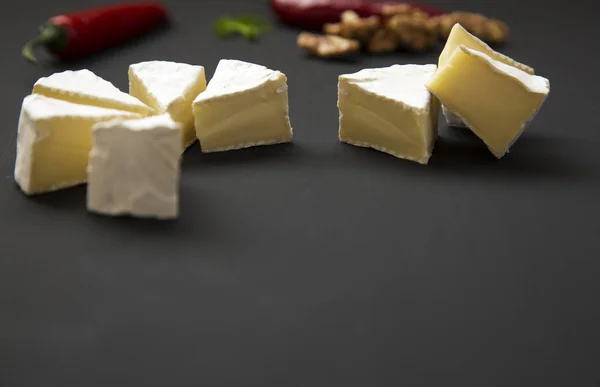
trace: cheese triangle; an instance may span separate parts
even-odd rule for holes
[[[192,109],[192,102],[198,95],[206,89],[205,67],[167,61],[149,61],[131,65],[129,69],[129,93],[154,109],[158,114],[169,113],[173,120],[183,125],[183,143],[184,147],[191,145],[196,139]]]
[[[53,74],[48,77],[41,78],[34,84],[33,93],[74,103],[93,106],[120,110],[132,112],[146,116],[152,114],[153,110],[148,106],[129,94],[122,92],[110,82],[106,81],[87,69],[73,71],[71,70]]]
[[[90,212],[114,216],[132,216],[164,219],[175,218],[179,215],[179,192],[182,134],[181,125],[172,120],[169,114],[164,114],[132,120],[113,120],[100,123],[92,127],[93,147],[89,155],[87,201],[87,207]]]
[[[535,73],[533,68],[522,63],[518,62],[511,58],[494,50],[484,42],[470,33],[457,22],[453,27],[449,35],[446,43],[439,57],[438,64],[438,68],[441,69],[445,66],[453,52],[462,45],[472,50],[480,52],[489,56],[495,60],[510,66],[515,67],[527,73],[532,75]]]
[[[203,152],[211,152],[237,149],[260,145],[291,142],[293,135],[289,117],[287,77],[282,73],[260,65],[234,60],[221,60],[205,91],[197,96],[193,103],[193,109],[195,117],[195,128]]]
[[[469,32],[457,22],[453,27],[449,35],[443,50],[439,57],[438,64],[438,68],[441,70],[449,60],[451,56],[458,47],[462,45],[468,48],[482,53],[490,57],[495,60],[505,64],[519,69],[531,75],[535,73],[533,68],[530,67],[494,50],[484,42]],[[443,113],[447,123],[450,126],[467,128],[467,125],[458,116],[444,105],[442,105]]]
[[[527,73],[517,68],[495,60],[485,54],[461,45],[451,56],[446,66],[439,70],[426,86],[441,102],[467,125],[487,146],[494,156],[501,158],[507,153],[512,144],[516,141],[530,121],[534,118],[545,101],[550,91],[549,81],[545,78]]]
[[[218,64],[214,74],[205,92],[199,95],[194,102],[196,104],[206,100],[228,96],[234,94],[246,92],[263,86],[271,81],[279,79],[282,73],[278,71],[272,70],[264,66],[252,63],[229,59],[221,59]]]
[[[437,125],[439,110],[439,103],[425,87],[425,82],[431,79],[436,71],[437,65],[394,65],[386,68],[366,69],[353,74],[341,75],[338,82],[339,136],[340,141],[359,146],[371,148],[405,159],[427,164],[432,152],[437,135]]]
[[[36,94],[32,94],[24,98],[18,125],[17,152],[14,175],[16,181],[23,191],[29,195],[52,191],[84,183],[87,178],[88,155],[92,146],[92,126],[97,123],[117,118],[122,119],[141,118],[139,114],[120,110],[77,104]]]

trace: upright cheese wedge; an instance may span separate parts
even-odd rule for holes
[[[129,93],[151,107],[158,113],[169,113],[174,120],[182,125],[184,133],[183,138],[184,148],[196,141],[196,133],[194,127],[194,117],[192,111],[192,103],[197,96],[206,89],[205,67],[167,61],[149,61],[131,65],[129,69]]]
[[[204,92],[198,95],[193,104],[196,132],[203,152],[223,151],[261,145],[290,142],[293,135],[288,112],[287,78],[283,73],[271,70],[261,65],[226,59],[219,62],[214,75]]]
[[[490,150],[497,158],[501,158],[520,135],[526,126],[538,112],[550,91],[549,81],[542,77],[529,74],[517,68],[495,60],[485,54],[461,45],[452,55],[445,66],[436,73],[426,86],[446,106],[460,118],[477,136],[481,138]]]
[[[121,91],[111,83],[99,77],[89,70],[84,69],[75,71],[70,70],[54,74],[48,77],[41,78],[34,84],[33,93],[74,103],[127,111],[136,113],[144,116],[149,115],[153,112],[151,108],[134,97]]]
[[[437,65],[394,65],[387,68],[365,69],[353,74],[340,75],[338,83],[339,133],[340,141],[358,146],[373,148],[400,158],[427,164],[432,152],[437,134],[437,126],[439,110],[439,103],[425,87],[425,83],[431,79],[436,71]]]
[[[113,120],[97,124],[93,128],[93,146],[90,156],[88,175],[87,207],[89,211],[106,215],[126,215],[164,219],[177,218],[179,211],[179,189],[182,134],[181,125],[173,121],[168,113],[162,115],[133,120]]]
[[[515,67],[531,75],[534,75],[534,69],[492,49],[489,45],[470,33],[458,23],[453,26],[443,50],[439,57],[438,66],[441,69],[446,65],[454,51],[462,45],[472,50],[478,51],[489,56],[495,60],[510,66]]]
[[[116,118],[127,119],[140,117],[137,113],[76,104],[35,94],[24,97],[18,126],[17,151],[14,178],[23,191],[29,195],[52,191],[84,183],[87,177],[88,156],[92,143],[92,126],[96,123]]]
[[[480,52],[489,56],[493,59],[507,65],[515,67],[529,74],[534,75],[534,69],[494,50],[484,42],[470,33],[458,23],[453,26],[443,50],[439,57],[438,64],[438,68],[441,69],[446,65],[454,51],[461,45]],[[466,127],[462,120],[443,104],[442,109],[448,125],[459,127]]]

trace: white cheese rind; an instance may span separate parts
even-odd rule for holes
[[[471,49],[463,45],[460,45],[459,49],[486,62],[499,73],[503,73],[508,75],[520,83],[529,90],[534,93],[547,94],[550,86],[548,79],[540,76],[528,74],[524,71],[496,60],[476,50]]]
[[[152,114],[153,110],[148,106],[129,94],[125,93],[120,90],[110,82],[103,79],[87,69],[73,71],[69,70],[53,74],[47,77],[40,78],[34,85],[33,93],[42,94],[49,97],[66,100],[70,102],[128,111],[134,112],[143,115],[147,115]]]
[[[363,90],[371,95],[400,102],[405,106],[409,108],[420,109],[426,108],[430,102],[431,96],[429,92],[423,86],[425,81],[429,79],[436,70],[437,66],[433,64],[424,65],[406,64],[408,65],[393,65],[389,67],[368,69],[361,70],[353,74],[341,75],[341,79],[351,84],[357,85]]]
[[[130,65],[130,69],[131,73],[140,79],[150,95],[156,102],[158,107],[162,110],[160,113],[165,113],[175,104],[195,88],[198,81],[205,78],[205,68],[201,66],[187,64],[168,61],[148,61]],[[193,99],[197,98],[196,94]]]
[[[287,77],[282,73],[259,65],[233,60],[221,60],[205,91],[196,98],[193,104],[196,134],[200,142],[202,152],[213,152],[239,149],[254,146],[288,142],[292,141],[293,133],[289,118]]]
[[[436,98],[431,95],[424,85],[435,73],[437,65],[394,65],[386,68],[362,70],[356,73],[340,76],[338,86],[338,105],[340,117],[339,136],[340,141],[357,146],[372,148],[391,155],[423,164],[427,164],[432,152],[437,135],[437,125],[439,110],[439,104]]]
[[[87,207],[90,212],[113,216],[127,215],[145,218],[170,219],[178,218],[179,212],[179,192],[182,131],[181,125],[172,120],[169,114],[128,121],[114,120],[95,125],[93,129],[93,143],[88,170],[88,184]]]
[[[476,50],[498,61],[519,69],[531,75],[535,75],[535,70],[531,67],[517,61],[493,49],[486,43],[466,30],[463,26],[458,23],[456,23],[453,27],[447,39],[447,42],[439,57],[438,68],[443,68],[455,50],[461,45],[473,50]]]
[[[184,148],[196,141],[196,134],[194,128],[194,119],[192,111],[192,103],[196,97],[206,89],[205,68],[201,66],[165,61],[148,61],[130,65],[129,70],[129,93],[152,107],[158,114],[169,113],[173,120],[182,124],[184,132]]]
[[[205,91],[194,100],[194,104],[217,98],[227,97],[237,93],[245,93],[251,90],[262,87],[270,81],[276,81],[282,76],[281,72],[272,70],[264,66],[232,59],[223,59],[219,61],[214,74],[209,83]]]
[[[86,171],[89,152],[91,148],[91,128],[96,123],[116,118],[131,119],[141,117],[135,113],[84,105],[80,105],[35,94],[24,97],[19,120],[17,140],[17,151],[14,174],[15,180],[24,193],[31,195],[49,192],[85,183],[87,178]]]

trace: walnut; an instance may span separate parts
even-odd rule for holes
[[[413,19],[418,20],[426,20],[430,18],[428,14],[425,12],[418,10],[414,10],[412,14],[411,15]]]
[[[437,42],[439,33],[438,28],[439,23],[436,19],[430,18],[428,14],[405,3],[397,5],[387,5],[382,8],[382,14],[385,18],[383,24],[385,29],[389,32],[395,34],[399,46],[416,51],[424,51],[433,47]]]
[[[353,11],[349,10],[342,13],[340,23],[328,23],[324,25],[324,34],[335,35],[348,39],[358,40],[360,42],[367,43],[380,26],[380,22],[379,17],[375,16],[365,18],[361,18]]]
[[[389,4],[382,6],[381,17],[375,16],[361,18],[356,12],[349,10],[342,13],[340,23],[326,23],[323,28],[325,35],[317,35],[309,33],[303,33],[297,38],[299,46],[320,57],[336,57],[357,52],[363,47],[370,52],[377,53],[395,51],[400,48],[421,52],[431,49],[435,46],[440,38],[447,39],[451,30],[456,23],[460,23],[470,33],[491,44],[498,44],[503,42],[509,34],[508,25],[498,20],[490,19],[478,13],[460,12],[454,12],[435,17],[431,17],[425,12],[408,4]]]
[[[407,3],[403,3],[396,5],[383,5],[381,12],[382,16],[387,20],[394,16],[400,15],[409,16],[412,18],[422,20],[431,18],[427,13],[417,8],[413,7]]]
[[[342,32],[342,24],[340,23],[327,23],[325,24],[324,25],[323,30],[324,34],[341,36]]]
[[[314,55],[325,58],[331,58],[342,57],[346,55],[354,53],[360,50],[360,44],[358,41],[337,36],[331,35],[321,35],[305,32],[299,34],[297,41],[297,45]]]
[[[452,13],[441,15],[435,18],[439,21],[439,28],[441,39],[447,39],[453,26],[457,23],[461,24],[465,29],[482,40],[492,44],[500,44],[506,40],[510,32],[508,26],[504,23],[498,20],[490,19],[481,14],[464,12],[452,12]]]
[[[510,32],[509,27],[503,22],[499,20],[488,20],[487,33],[483,40],[496,45],[503,43],[507,38]]]
[[[400,14],[408,15],[413,13],[415,9],[407,3],[401,4],[389,4],[382,6],[381,13],[384,17],[388,17]]]
[[[402,46],[408,49],[416,51],[425,51],[435,46],[437,42],[439,33],[438,31],[439,25],[436,19],[430,18],[426,15],[424,16],[418,13],[409,15],[405,14],[398,14],[391,17],[386,23],[386,29],[394,33]]]
[[[379,53],[386,52],[393,52],[397,50],[400,44],[400,42],[397,37],[395,33],[386,29],[377,30],[369,42],[367,47],[368,51],[373,52]]]

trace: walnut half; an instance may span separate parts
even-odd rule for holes
[[[336,35],[348,39],[357,40],[362,43],[367,43],[380,26],[380,22],[379,17],[375,16],[365,18],[361,18],[353,11],[349,10],[342,13],[340,23],[330,23],[323,25],[324,33],[331,35]]]
[[[329,35],[322,35],[305,32],[299,34],[297,41],[297,45],[310,53],[319,57],[328,58],[334,58],[346,56],[354,53],[360,50],[360,44],[357,40],[347,39],[339,36]]]
[[[441,39],[447,39],[453,26],[457,23],[461,24],[465,29],[482,40],[492,44],[500,44],[506,40],[510,32],[508,26],[503,22],[498,20],[490,19],[481,14],[465,12],[454,12],[442,15],[435,18],[439,23],[439,31]]]
[[[399,41],[401,46],[407,49],[421,52],[432,48],[437,44],[438,38],[438,21],[420,13],[416,13],[408,14],[407,13],[390,16],[386,23],[386,29],[394,33]]]
[[[392,52],[396,51],[398,48],[400,43],[395,33],[386,29],[379,29],[373,36],[369,42],[367,47],[368,51],[377,53]]]

